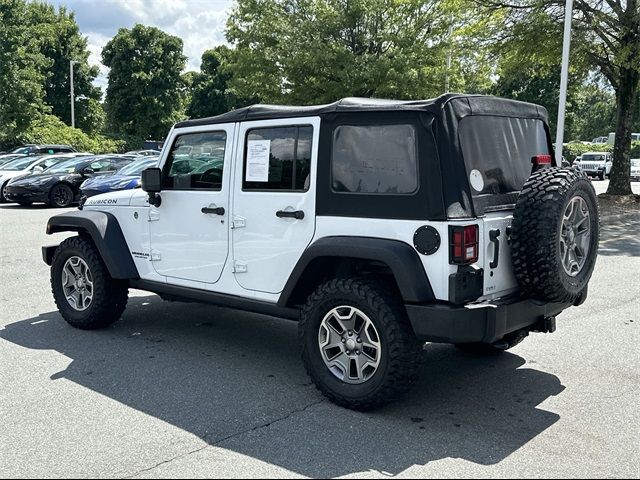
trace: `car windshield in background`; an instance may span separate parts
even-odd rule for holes
[[[117,173],[118,175],[129,176],[136,176],[141,175],[142,171],[150,167],[157,165],[157,159],[145,159],[136,161],[120,169]]]
[[[3,165],[0,169],[10,171],[17,171],[22,170],[26,168],[34,162],[34,157],[28,157],[26,158],[22,158],[13,160]]]
[[[631,159],[631,165],[635,167],[640,167],[640,159]]]
[[[605,160],[605,155],[601,154],[593,154],[589,155],[587,154],[583,154],[581,160],[583,162],[587,161],[604,162]]]
[[[51,157],[37,163],[35,166],[40,167],[44,170],[45,170],[57,164],[66,159],[69,159],[69,157],[64,156],[61,156],[57,157]]]
[[[83,159],[74,158],[57,164],[50,168],[46,170],[46,173],[73,173],[76,171],[76,167],[80,164],[85,162],[87,160]]]
[[[11,151],[10,153],[21,154],[28,154],[32,151],[32,147],[20,147]]]

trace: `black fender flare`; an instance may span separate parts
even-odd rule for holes
[[[413,247],[403,241],[369,237],[345,236],[331,236],[321,238],[313,243],[306,249],[293,270],[278,300],[278,306],[287,306],[298,284],[311,262],[319,258],[336,257],[378,261],[388,266],[393,274],[403,299],[407,303],[417,303],[434,301],[435,297],[430,283],[419,256]]]
[[[60,232],[73,231],[85,234],[91,237],[99,252],[112,278],[117,279],[137,279],[139,275],[123,233],[115,216],[106,212],[85,210],[69,212],[57,215],[50,218],[47,225],[46,233],[51,234]],[[50,266],[57,246],[45,246],[43,250],[43,259]]]

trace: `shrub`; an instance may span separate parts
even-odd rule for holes
[[[64,144],[69,145],[81,152],[91,152],[97,154],[122,152],[125,147],[125,142],[121,140],[110,138],[97,134],[93,135],[89,135],[76,128],[72,128],[53,115],[43,115],[35,120],[27,130],[16,139],[16,143],[21,144],[33,143],[38,144]]]
[[[571,143],[569,144],[565,144],[563,148],[563,155],[568,161],[573,162],[576,157],[590,151],[595,152],[613,152],[613,145],[607,144],[577,143]],[[633,141],[631,149],[631,158],[640,158],[640,141]]]

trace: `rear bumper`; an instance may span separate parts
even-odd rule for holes
[[[445,304],[418,305],[412,304],[407,304],[406,309],[415,333],[419,341],[424,342],[457,343],[470,343],[475,342],[492,343],[499,340],[509,333],[522,329],[533,330],[542,329],[548,317],[553,317],[573,304],[567,303],[547,303],[520,299],[499,303],[488,303],[481,306],[457,306]]]

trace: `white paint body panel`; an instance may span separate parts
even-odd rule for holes
[[[441,246],[433,255],[419,255],[432,287],[435,297],[440,300],[447,300],[449,275],[455,272],[455,267],[449,264],[448,243],[448,227],[452,222],[426,222],[410,220],[373,219],[365,218],[338,217],[316,217],[316,233],[314,241],[324,237],[335,236],[345,236],[366,237],[397,240],[405,243],[413,248],[413,237],[416,230],[421,226],[430,225],[438,231],[441,239]],[[478,222],[465,222],[464,225]]]
[[[486,299],[493,299],[513,292],[518,289],[517,281],[513,272],[511,257],[511,247],[507,237],[507,228],[511,226],[513,217],[511,212],[498,212],[486,214],[483,218],[481,233],[480,231],[481,245],[478,263],[484,267],[484,279],[483,292]],[[490,266],[496,255],[496,248],[495,243],[490,240],[490,230],[499,230],[498,266],[493,269]]]

